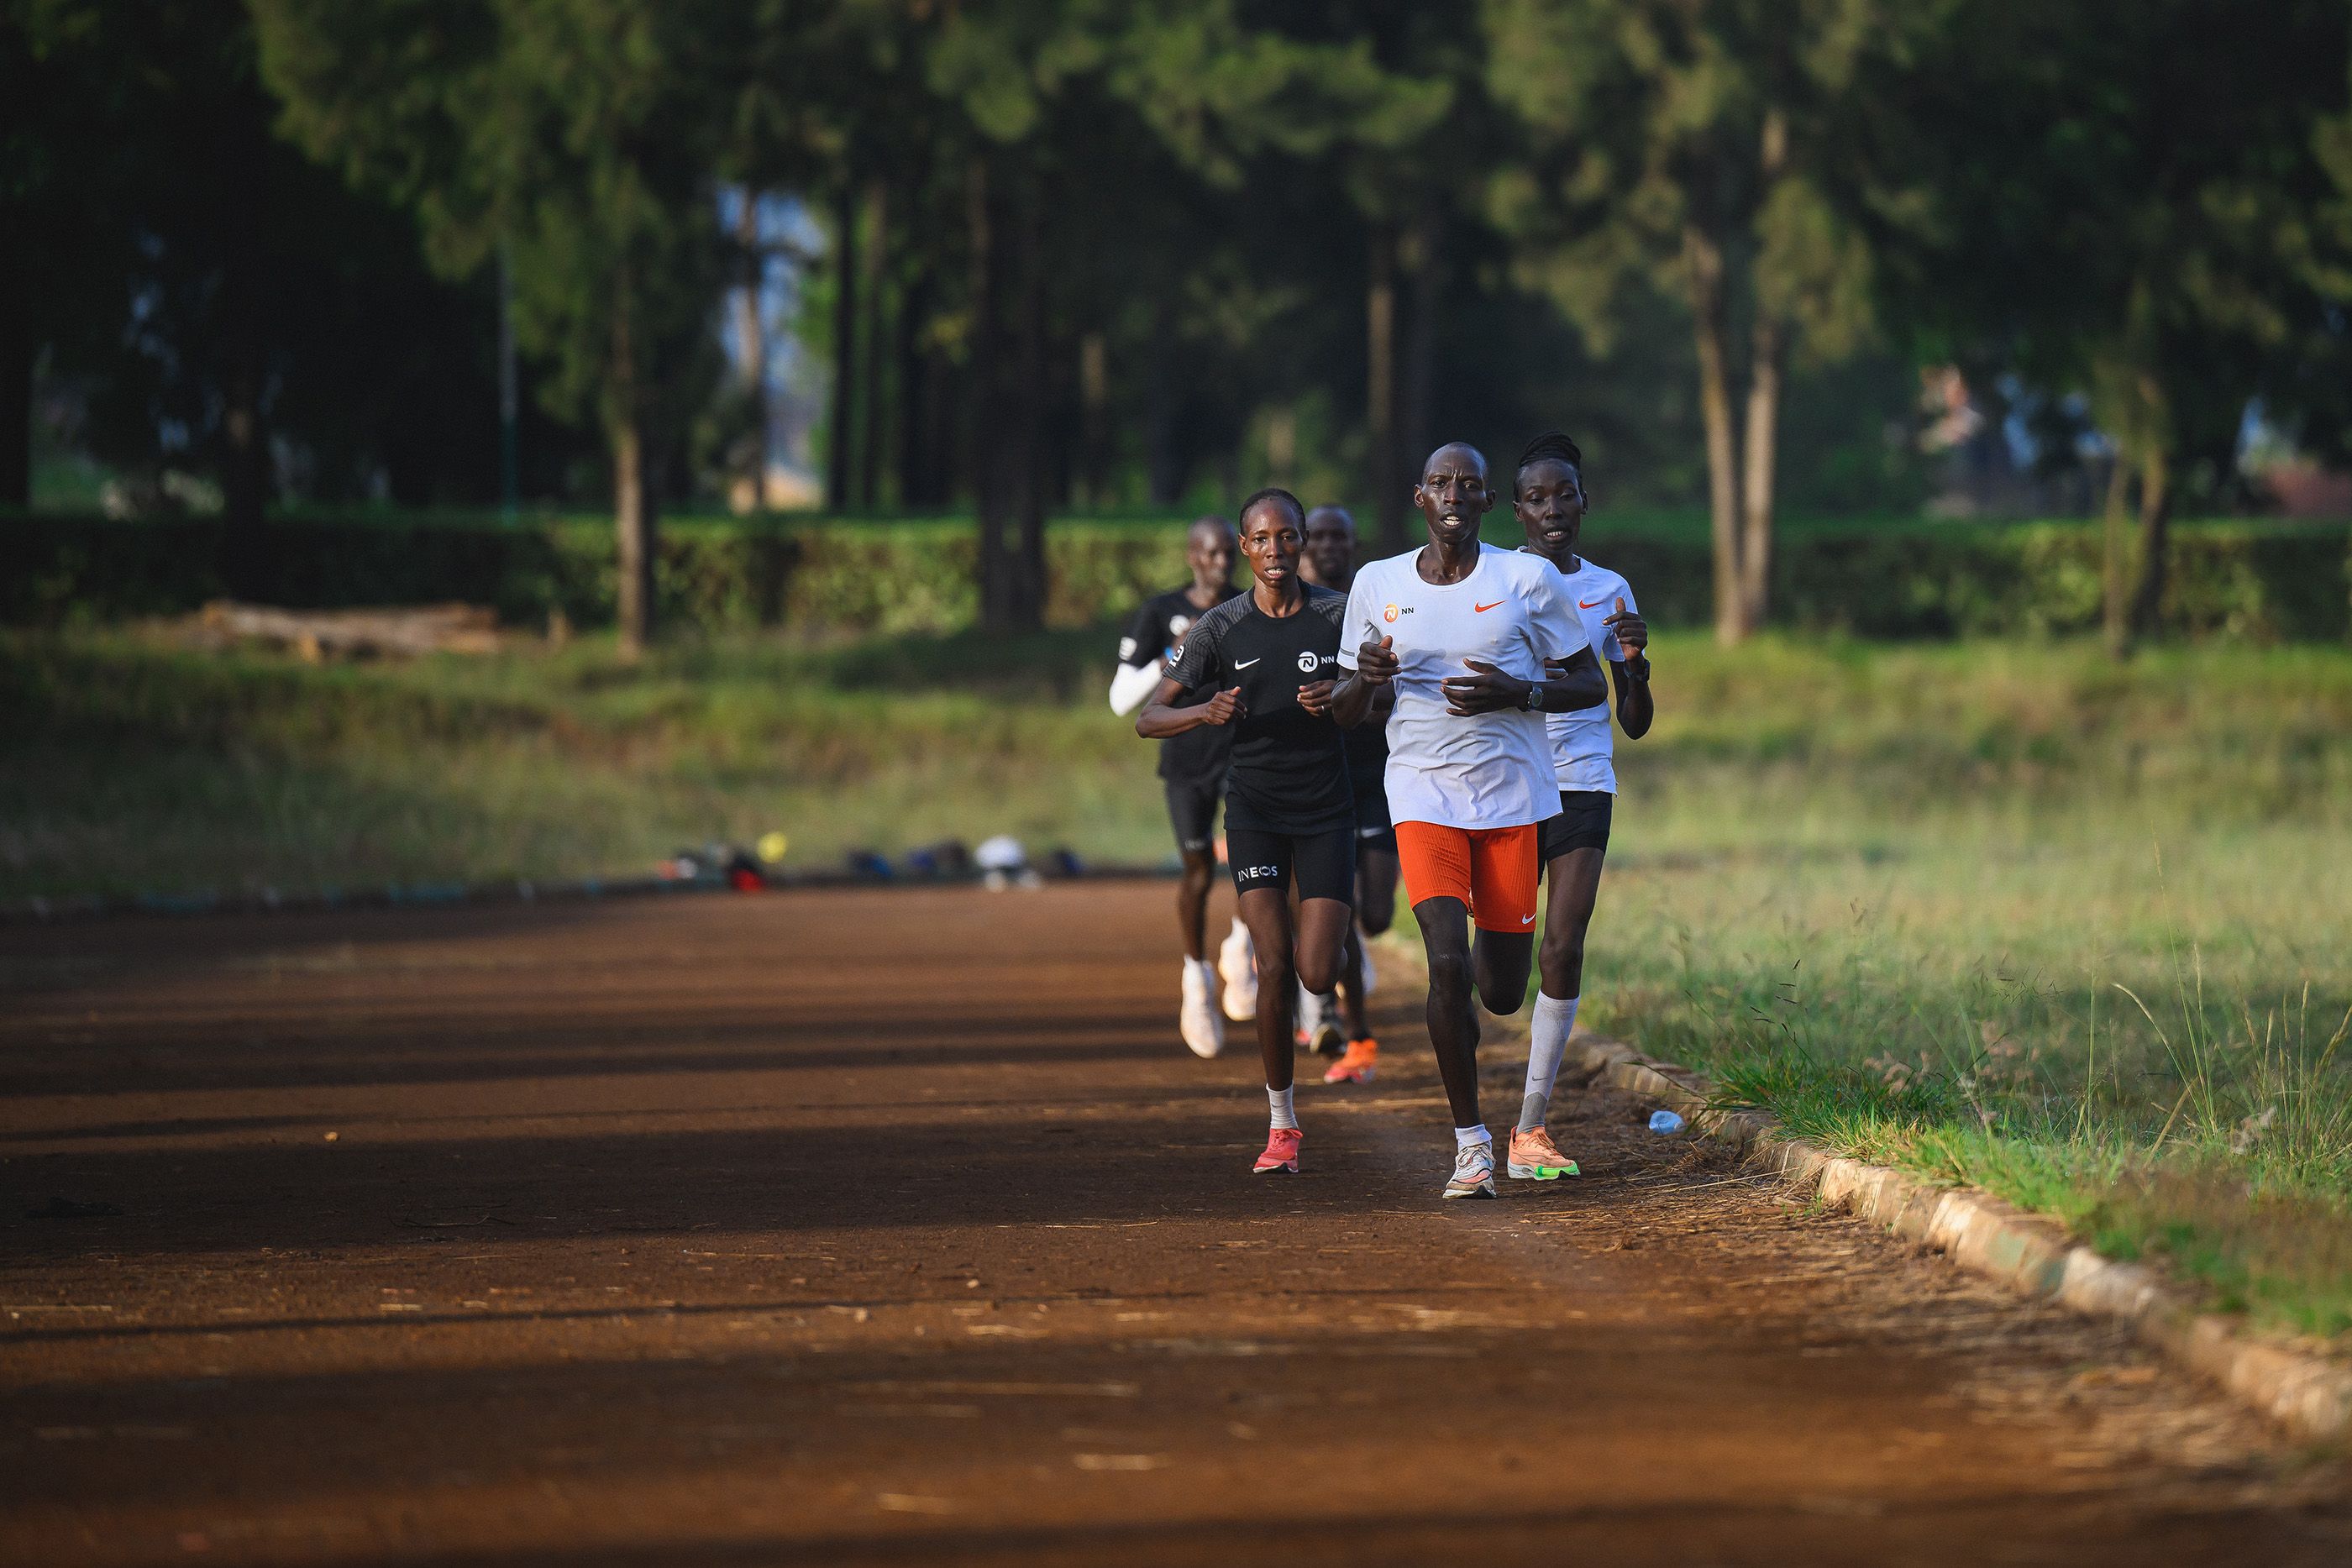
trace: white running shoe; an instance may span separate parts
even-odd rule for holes
[[[1483,1140],[1459,1148],[1453,1173],[1443,1192],[1445,1199],[1496,1198],[1497,1195],[1495,1181],[1495,1163],[1492,1142]]]
[[[1220,946],[1217,968],[1223,982],[1223,1006],[1224,1016],[1237,1021],[1254,1021],[1256,1006],[1256,977],[1254,948],[1247,928],[1236,919],[1230,932]]]
[[[1223,1019],[1212,998],[1212,978],[1208,965],[1187,959],[1183,967],[1179,1030],[1185,1044],[1198,1057],[1211,1060],[1220,1055],[1223,1047]]]

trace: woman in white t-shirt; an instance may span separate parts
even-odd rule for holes
[[[1513,1167],[1576,1169],[1552,1148],[1543,1123],[1579,1003],[1586,934],[1595,905],[1616,793],[1610,706],[1606,702],[1577,712],[1549,715],[1546,720],[1560,795],[1560,812],[1539,829],[1539,858],[1549,886],[1538,959],[1540,984],[1532,1019],[1530,1057],[1519,1120],[1512,1140]],[[1636,611],[1632,589],[1622,577],[1578,556],[1577,547],[1588,502],[1582,487],[1580,453],[1572,439],[1549,431],[1530,443],[1520,459],[1514,482],[1514,507],[1528,540],[1522,549],[1549,560],[1560,571],[1596,657],[1605,664],[1613,684],[1617,721],[1630,740],[1645,736],[1654,719],[1644,624]]]

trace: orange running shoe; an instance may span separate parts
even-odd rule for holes
[[[1328,1084],[1346,1082],[1369,1082],[1375,1077],[1377,1070],[1378,1041],[1370,1036],[1349,1042],[1344,1053],[1325,1072],[1323,1082]]]
[[[1509,1142],[1507,1169],[1512,1178],[1549,1181],[1580,1174],[1575,1162],[1562,1155],[1551,1140],[1546,1129],[1539,1127],[1527,1132],[1514,1131]]]
[[[1297,1174],[1299,1167],[1299,1152],[1303,1138],[1302,1131],[1295,1128],[1272,1128],[1266,1148],[1257,1158],[1253,1174],[1284,1173]]]

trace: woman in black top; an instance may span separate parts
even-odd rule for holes
[[[1332,987],[1351,916],[1354,877],[1354,809],[1341,734],[1330,713],[1345,596],[1305,583],[1297,574],[1304,537],[1304,508],[1287,491],[1269,488],[1251,497],[1241,514],[1241,549],[1255,579],[1253,589],[1211,610],[1192,625],[1181,653],[1137,721],[1139,735],[1164,738],[1208,725],[1234,727],[1226,786],[1227,860],[1257,955],[1257,1030],[1268,1089],[1272,1130],[1255,1170],[1297,1172],[1300,1138],[1292,1101],[1296,986],[1322,993]],[[1289,904],[1295,878],[1299,903],[1295,933]]]

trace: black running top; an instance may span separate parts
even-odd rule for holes
[[[1170,675],[1187,688],[1177,706],[1206,700],[1217,691],[1240,687],[1244,715],[1224,728],[1232,731],[1232,752],[1226,787],[1228,824],[1296,835],[1352,825],[1354,810],[1340,729],[1328,716],[1311,715],[1297,703],[1300,685],[1334,678],[1347,596],[1302,582],[1306,601],[1295,614],[1278,618],[1265,615],[1248,593],[1225,601],[1197,621]]]

